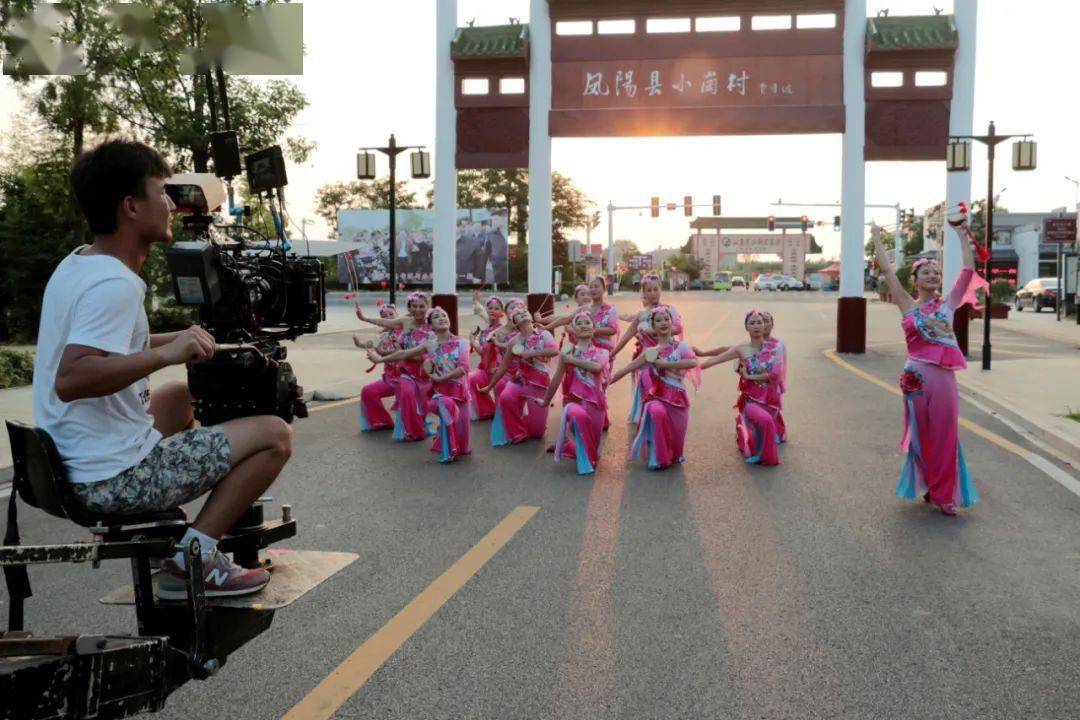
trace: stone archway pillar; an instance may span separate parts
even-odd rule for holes
[[[837,351],[847,353],[865,353],[866,325],[866,300],[864,296],[865,192],[865,110],[864,65],[866,22],[866,0],[848,0],[845,4],[843,52],[843,95],[845,107],[845,126],[842,145],[841,244],[840,294],[837,311]]]
[[[530,311],[550,312],[554,308],[551,292],[552,270],[552,202],[551,163],[551,139],[549,131],[549,116],[552,98],[551,25],[548,0],[530,0],[529,135],[529,205],[528,236],[528,304]]]
[[[456,131],[457,113],[455,105],[455,81],[451,45],[457,30],[457,0],[438,0],[436,22],[436,136],[434,153],[433,300],[433,304],[446,310],[451,320],[452,332],[457,333],[458,321],[456,286],[456,218],[457,214],[456,151]]]

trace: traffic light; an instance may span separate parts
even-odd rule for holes
[[[713,195],[713,207],[712,212],[714,216],[721,216],[721,195]]]
[[[801,228],[801,232],[805,234],[808,229],[808,218],[805,214],[800,217]]]
[[[684,196],[684,215],[688,217],[693,216],[693,203],[692,196]]]
[[[659,217],[660,209],[660,201],[659,197],[651,197],[651,217],[655,218]]]
[[[767,227],[770,232],[775,230],[776,219],[775,215],[769,215],[767,222]]]
[[[841,216],[837,215],[838,216],[834,216],[834,220],[833,225],[834,231],[839,232],[841,231]]]

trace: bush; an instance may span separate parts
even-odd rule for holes
[[[1000,279],[992,282],[990,286],[991,305],[998,305],[1005,304],[1007,300],[1014,295],[1014,289],[1012,285],[1008,280]]]
[[[6,349],[0,349],[0,389],[32,384],[34,358],[33,353],[29,352]]]
[[[170,298],[160,301],[159,306],[155,309],[148,311],[148,320],[151,333],[171,332],[185,329],[192,325],[197,323],[197,313],[195,309],[177,305],[174,299]]]

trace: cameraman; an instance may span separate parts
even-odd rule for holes
[[[274,480],[291,455],[291,428],[275,416],[241,418],[210,427],[194,427],[193,401],[185,382],[169,382],[150,393],[146,377],[165,366],[204,362],[214,354],[214,337],[197,325],[180,332],[151,335],[143,305],[146,285],[138,275],[154,243],[171,241],[171,214],[175,208],[164,187],[172,172],[158,152],[138,142],[116,138],[79,156],[69,176],[72,190],[94,236],[94,243],[77,248],[56,267],[44,291],[34,372],[35,420],[54,439],[77,500],[94,512],[120,515],[173,509],[210,491],[204,506],[185,533],[182,544],[195,537],[201,541],[207,596],[233,596],[257,592],[270,581],[265,569],[242,569],[217,550],[217,541]],[[166,599],[184,598],[187,573],[182,551],[164,563],[158,592]]]

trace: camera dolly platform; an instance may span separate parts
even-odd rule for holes
[[[8,631],[0,636],[0,720],[51,718],[118,718],[161,709],[170,693],[189,680],[212,677],[225,663],[229,654],[270,627],[275,611],[287,606],[355,560],[356,554],[268,548],[272,544],[295,536],[298,528],[288,505],[283,505],[281,518],[264,519],[264,503],[255,504],[217,546],[245,567],[263,566],[272,573],[270,583],[258,593],[244,597],[206,598],[198,540],[183,548],[190,569],[186,601],[162,601],[157,597],[154,565],[174,554],[188,523],[181,509],[121,516],[94,514],[75,502],[53,441],[44,430],[9,421],[7,425],[14,464],[14,485],[8,508],[7,529],[0,555],[10,602]],[[27,565],[89,562],[95,569],[102,561],[126,559],[131,563],[132,583],[109,594],[102,603],[134,605],[138,631],[136,635],[82,636],[34,636],[24,630],[24,602],[31,594]],[[52,515],[72,520],[92,532],[93,541],[46,545],[20,545],[17,520],[17,499]]]

